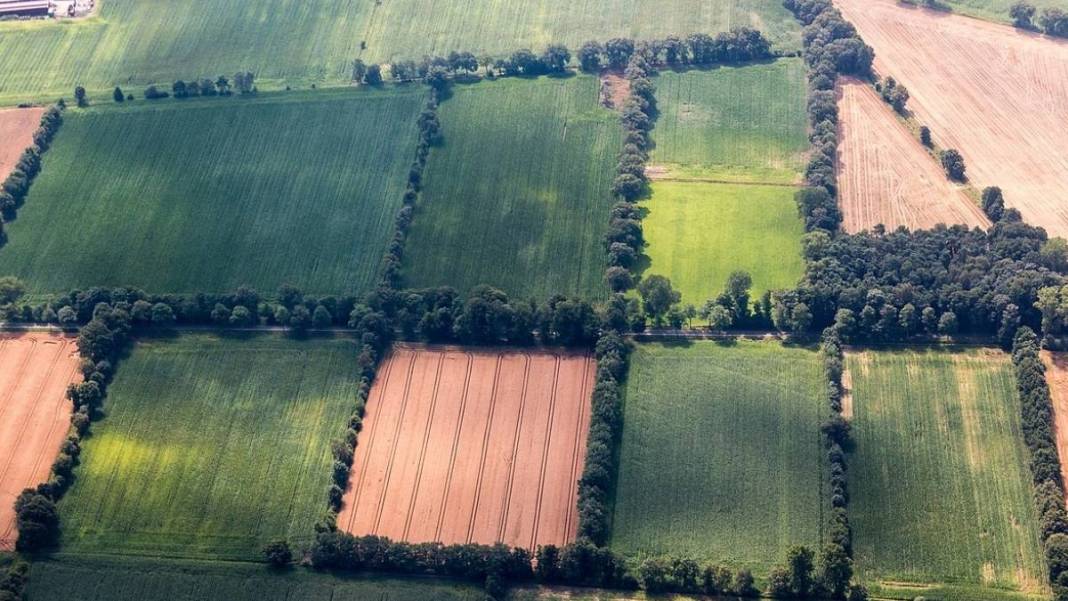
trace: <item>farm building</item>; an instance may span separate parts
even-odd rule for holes
[[[50,2],[47,0],[0,0],[0,17],[11,16],[46,16],[49,12]]]

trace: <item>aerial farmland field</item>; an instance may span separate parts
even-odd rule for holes
[[[990,349],[921,349],[848,353],[847,360],[853,399],[853,431],[857,449],[849,459],[851,492],[850,512],[857,568],[866,582],[949,583],[1043,594],[1046,589],[1045,567],[1031,491],[1028,455],[1020,429],[1020,407],[1011,364],[1006,354]]]
[[[0,182],[14,168],[24,150],[33,143],[33,135],[44,112],[42,107],[22,109],[0,109]]]
[[[504,544],[534,550],[537,545],[552,544],[562,546],[574,538],[577,527],[576,482],[581,474],[594,370],[592,358],[580,353],[485,351],[456,348],[395,346],[372,390],[343,508],[338,519],[339,527],[356,535],[372,534],[414,542]]]
[[[945,4],[955,12],[967,15],[1004,23],[1011,23],[1009,8],[1019,0],[944,0]],[[1068,11],[1068,0],[1029,0],[1028,3],[1036,7],[1039,14],[1045,8],[1059,8]]]
[[[458,87],[439,109],[445,142],[430,153],[424,188],[409,236],[405,259],[405,284],[412,287],[448,285],[464,292],[480,284],[490,284],[514,296],[545,298],[554,293],[600,298],[608,293],[602,278],[607,259],[602,240],[612,202],[610,189],[622,136],[617,114],[598,105],[598,80],[588,75],[567,78],[511,79]]]
[[[75,469],[76,482],[58,506],[64,523],[62,544],[64,551],[246,559],[259,558],[261,545],[279,536],[303,544],[315,535],[312,526],[322,512],[330,479],[330,439],[341,436],[354,399],[357,377],[355,342],[343,339],[295,340],[273,336],[234,339],[191,334],[172,339],[139,341],[123,364],[108,392],[106,417],[94,425],[92,437],[84,443],[81,464]]]
[[[414,88],[378,92],[328,91],[264,95],[254,99],[228,98],[175,100],[124,107],[111,105],[68,113],[17,220],[7,225],[8,242],[0,251],[0,272],[20,276],[32,292],[55,292],[90,286],[134,286],[155,292],[229,291],[243,284],[268,292],[287,282],[316,294],[360,294],[373,284],[401,202],[405,177],[417,144],[416,119],[426,95]]]
[[[829,505],[823,490],[828,471],[819,425],[829,416],[820,367],[816,352],[775,342],[742,341],[721,344],[707,341],[639,345],[633,356],[627,389],[611,548],[629,555],[667,554],[699,558],[763,572],[782,560],[791,544],[819,548],[823,521]]]

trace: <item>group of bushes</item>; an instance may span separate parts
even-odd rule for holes
[[[1030,452],[1030,461],[1034,487],[1034,496],[1041,522],[1041,535],[1049,568],[1049,576],[1057,601],[1068,599],[1068,518],[1065,511],[1065,498],[1059,458],[1053,432],[1054,426],[1050,391],[1045,376],[1045,368],[1039,356],[1040,346],[1037,336],[1030,328],[1023,327],[1016,333],[1012,353],[1021,405],[1024,440]]]
[[[23,203],[31,185],[41,168],[41,156],[49,147],[63,120],[62,116],[63,104],[56,104],[48,109],[42,116],[38,129],[34,132],[32,144],[24,150],[17,163],[0,186],[0,211],[4,221],[10,221],[15,218],[17,210]],[[7,239],[0,222],[0,245]]]

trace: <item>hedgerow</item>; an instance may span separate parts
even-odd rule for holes
[[[24,150],[16,164],[0,186],[0,213],[5,221],[14,220],[18,209],[23,203],[34,179],[40,171],[42,155],[48,150],[55,134],[63,123],[62,112],[65,106],[60,102],[47,109],[42,116],[38,129],[34,132],[32,144]],[[0,244],[7,240],[0,222]]]

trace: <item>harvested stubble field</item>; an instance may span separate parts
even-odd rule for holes
[[[837,168],[844,231],[856,233],[882,223],[889,230],[902,226],[912,229],[931,228],[940,223],[985,227],[989,226],[989,221],[975,203],[965,195],[963,189],[948,180],[941,166],[869,84],[855,79],[841,78],[838,89],[839,120]]]
[[[0,183],[4,180],[17,163],[23,151],[33,143],[33,135],[45,110],[44,108],[29,108],[27,109],[10,109],[0,110]]]
[[[881,75],[894,77],[906,85],[911,93],[910,107],[920,123],[931,127],[935,143],[944,148],[959,148],[967,164],[969,178],[976,187],[998,185],[1004,190],[1007,204],[1020,210],[1026,222],[1045,227],[1051,236],[1068,236],[1068,137],[1064,133],[1068,123],[1068,42],[1054,40],[1004,26],[947,13],[903,7],[893,0],[835,0],[842,11],[876,52],[875,67]]]
[[[598,105],[599,80],[588,75],[565,78],[507,79],[457,87],[452,97],[442,103],[439,110],[445,143],[431,150],[423,190],[409,236],[404,265],[405,284],[415,287],[450,285],[463,292],[480,284],[490,284],[514,296],[545,298],[553,293],[598,298],[608,294],[602,277],[607,261],[603,240],[613,202],[610,190],[622,135],[617,114]]]
[[[720,184],[679,181],[653,181],[651,197],[640,204],[646,212],[642,222],[645,243],[644,252],[650,263],[645,273],[665,275],[682,295],[682,302],[700,306],[723,291],[730,273],[739,269],[749,272],[753,280],[752,295],[755,301],[764,291],[789,288],[797,284],[804,271],[800,244],[805,230],[797,215],[794,187],[767,185]]]
[[[0,272],[19,276],[35,294],[95,286],[131,286],[158,292],[224,292],[245,284],[269,292],[288,282],[314,294],[359,294],[372,287],[401,203],[406,174],[417,144],[416,119],[426,95],[423,89],[378,91],[329,91],[264,94],[256,98],[170,99],[151,104],[70,110],[17,219],[7,227],[9,242],[0,251]]]
[[[313,572],[307,570],[269,571],[262,565],[239,562],[180,561],[126,557],[74,556],[65,553],[61,558],[34,562],[26,598],[32,601],[141,601],[152,599],[177,601],[484,601],[486,595],[476,586],[427,580],[405,580],[361,575],[356,578]]]
[[[338,526],[356,535],[373,534],[416,542],[507,544],[532,549],[540,544],[567,544],[577,532],[576,483],[581,474],[595,366],[588,354],[514,351],[469,351],[457,348],[413,347],[397,346],[381,367],[370,397]]]
[[[640,344],[632,357],[627,391],[611,547],[618,552],[639,556],[662,553],[714,561],[763,573],[783,559],[789,546],[801,544],[818,549],[822,541],[822,526],[829,507],[825,494],[828,469],[819,426],[829,416],[820,363],[816,352],[771,341],[742,341],[730,344],[706,341],[671,344]]]
[[[851,375],[856,449],[849,459],[851,492],[850,519],[854,532],[854,553],[859,575],[869,582],[953,583],[957,585],[1007,590],[1047,595],[1046,569],[1031,492],[1027,450],[1023,442],[1013,368],[1006,354],[990,349],[932,349],[852,352],[847,354],[847,367]]]
[[[51,466],[68,431],[72,407],[65,395],[67,385],[82,378],[78,368],[80,361],[73,338],[56,333],[0,334],[0,550],[13,548],[16,537],[14,502],[23,489],[34,486],[48,479]]]
[[[358,375],[356,342],[344,339],[313,339],[300,341],[274,336],[227,338],[192,334],[173,339],[139,341],[119,369],[106,399],[105,417],[94,424],[92,435],[84,444],[81,463],[75,470],[75,482],[58,506],[63,523],[62,549],[69,552],[244,559],[262,559],[261,548],[267,541],[283,536],[299,547],[314,537],[313,525],[323,512],[332,463],[329,441],[342,434],[355,397]]]
[[[697,32],[713,33],[744,24],[764,30],[778,50],[800,50],[800,27],[778,0],[733,0],[710,3],[700,0],[533,0],[507,0],[491,3],[411,0],[314,2],[281,0],[267,4],[216,0],[160,4],[138,0],[107,0],[99,3],[99,16],[72,22],[0,22],[0,104],[11,104],[28,96],[52,99],[80,84],[89,88],[92,96],[103,100],[115,84],[139,88],[149,83],[169,84],[175,80],[229,75],[240,69],[256,73],[261,86],[306,85],[315,82],[346,83],[354,57],[369,62],[390,61],[396,58],[420,59],[424,54],[446,54],[452,50],[468,50],[477,54],[504,55],[525,46],[539,51],[550,42],[564,42],[575,51],[585,40],[627,36],[644,39]]]
[[[1043,352],[1042,357],[1047,369],[1046,376],[1051,391],[1055,422],[1054,432],[1062,471],[1062,480],[1068,482],[1068,353],[1060,352]]]

